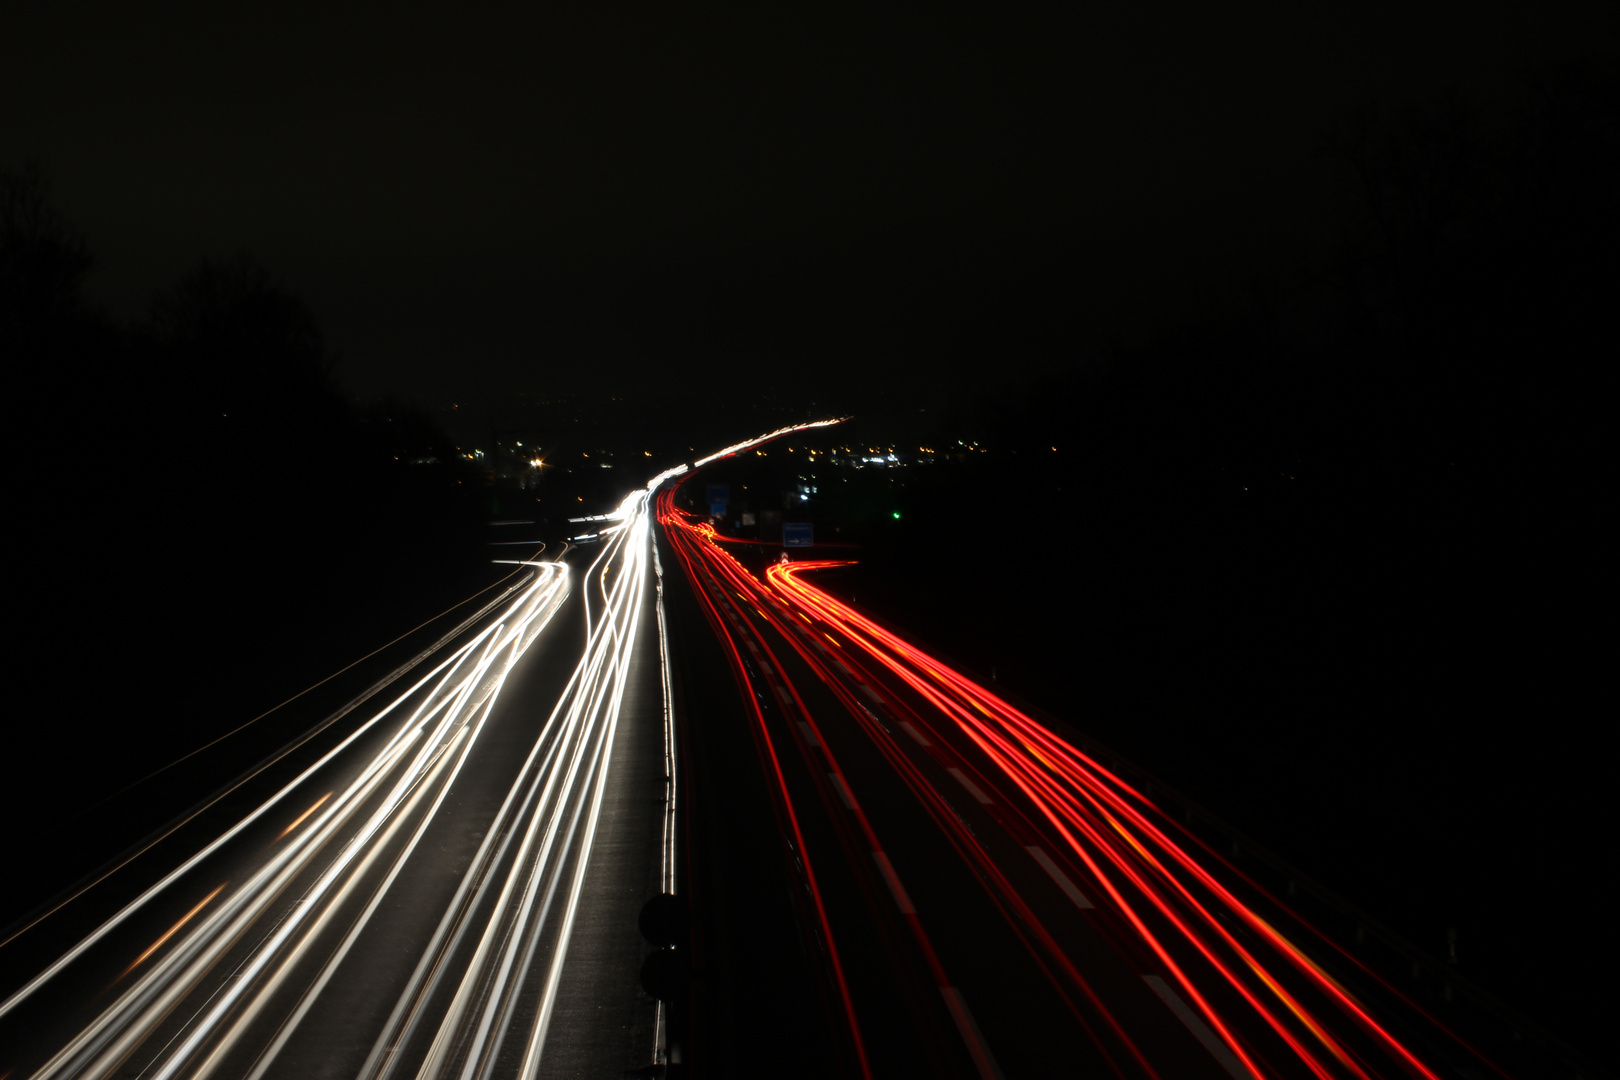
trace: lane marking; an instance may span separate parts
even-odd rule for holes
[[[821,745],[814,731],[807,722],[801,721],[797,724],[801,729],[806,739],[812,747]]]
[[[884,699],[871,689],[871,687],[864,683],[860,683],[860,687],[875,703],[880,705],[884,704]]]
[[[784,705],[791,705],[793,700],[791,696],[785,688],[779,685],[774,685],[774,689]]]
[[[1004,1076],[985,1042],[981,1033],[959,990],[955,987],[941,987],[948,1009],[969,1049],[980,1076],[986,1080],[1004,1080]]]
[[[830,772],[828,774],[832,781],[847,809],[853,811],[857,809],[852,793],[843,779],[838,773]]]
[[[1155,993],[1205,1048],[1211,1053],[1234,1080],[1255,1080],[1254,1076],[1196,1013],[1157,975],[1145,975],[1144,980]]]
[[[335,792],[330,790],[301,814],[278,835],[275,842],[278,842],[292,832],[325,803]]]
[[[898,725],[914,740],[920,745],[926,747],[931,746],[931,743],[915,728],[909,723],[901,720]]]
[[[991,798],[975,785],[963,771],[957,768],[951,767],[946,770],[980,803],[987,805],[992,802]]]
[[[884,852],[880,851],[873,851],[873,856],[902,914],[915,914],[915,909],[897,875]]]
[[[853,670],[849,667],[841,660],[835,659],[834,662],[836,666],[846,674],[853,675]]]
[[[1036,845],[1027,845],[1026,849],[1053,879],[1059,887],[1080,909],[1093,909],[1095,905],[1087,898],[1042,848]]]

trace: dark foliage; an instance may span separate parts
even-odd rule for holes
[[[80,792],[65,802],[87,805],[256,715],[466,593],[481,557],[478,483],[428,419],[404,405],[364,414],[344,396],[312,310],[247,254],[203,262],[155,299],[147,322],[121,327],[85,304],[81,285],[92,263],[86,241],[52,206],[38,168],[0,172],[0,347],[7,381],[12,572],[7,578],[8,608],[28,632],[14,659],[20,678],[60,690],[45,697],[24,773],[9,780],[3,805],[17,844],[27,848],[35,828],[60,818],[67,788]],[[403,593],[395,586],[405,574],[416,584]]]
[[[798,506],[804,450],[710,469],[739,498],[816,520],[818,539],[860,540],[858,570],[829,572],[837,588],[972,670],[1088,731],[1237,824],[1438,956],[1456,931],[1462,972],[1593,1054],[1613,995],[1592,976],[1614,957],[1601,844],[1609,783],[1590,702],[1605,700],[1591,610],[1607,570],[1601,558],[1608,359],[1620,352],[1612,309],[1620,287],[1620,97],[1600,70],[1549,75],[1496,99],[1373,104],[1356,111],[1323,139],[1339,180],[1338,237],[1318,258],[1271,273],[1265,288],[1219,287],[1209,313],[1161,325],[1133,342],[1076,353],[1046,376],[1004,393],[941,376],[923,394],[880,388],[820,445],[937,450],[933,465],[815,469],[813,502]],[[1068,329],[1056,307],[1018,333],[1057,350]],[[940,317],[971,327],[975,314],[942,304]]]

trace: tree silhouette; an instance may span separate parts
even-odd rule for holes
[[[197,404],[228,416],[233,413],[244,419],[304,411],[336,395],[333,360],[326,351],[315,314],[245,251],[227,259],[205,259],[170,289],[158,295],[151,308],[150,327],[159,346],[197,397]]]
[[[94,262],[85,239],[49,201],[49,185],[39,163],[31,161],[20,168],[0,168],[0,341],[12,346],[36,346],[81,314],[83,306],[82,285]]]
[[[1391,418],[1398,439],[1419,457],[1437,460],[1537,457],[1580,427],[1554,421],[1554,398],[1585,377],[1595,343],[1614,336],[1603,312],[1620,283],[1613,254],[1620,230],[1620,82],[1596,66],[1551,70],[1497,98],[1442,97],[1435,100],[1364,105],[1333,126],[1323,142],[1341,177],[1343,227],[1317,307],[1331,313],[1315,350],[1347,356],[1360,373],[1360,392]]]

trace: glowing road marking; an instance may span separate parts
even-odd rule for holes
[[[1145,982],[1204,1047],[1211,1053],[1234,1080],[1256,1080],[1255,1074],[1248,1070],[1193,1010],[1157,975],[1143,976]]]
[[[219,885],[200,901],[151,945],[131,962],[117,978],[121,979],[126,976],[156,951],[210,902],[227,886],[228,882]]]
[[[876,704],[881,705],[885,703],[884,699],[874,691],[871,687],[864,683],[860,683],[860,689]]]
[[[284,838],[293,831],[326,802],[334,793],[329,791],[301,814],[278,835],[277,841]]]
[[[959,768],[951,767],[945,770],[956,779],[969,793],[979,803],[987,805],[992,802],[991,798],[987,795]]]
[[[1093,909],[1095,905],[1084,895],[1074,883],[1050,857],[1046,851],[1037,845],[1027,845],[1026,849],[1077,907],[1084,909]]]
[[[978,1027],[959,990],[954,986],[941,988],[947,1007],[969,1050],[979,1074],[983,1080],[1004,1080],[1004,1076],[988,1047]]]
[[[774,690],[783,704],[791,706],[793,703],[793,699],[791,695],[785,688],[780,685],[775,685]]]
[[[848,788],[842,776],[835,772],[828,772],[828,776],[847,809],[856,810],[857,806],[852,793]]]
[[[812,746],[819,746],[820,744],[814,731],[808,723],[801,721],[797,724],[802,731],[807,742]]]
[[[908,895],[885,853],[881,851],[873,851],[872,854],[884,879],[887,884],[900,911],[907,915],[915,915],[916,911]]]
[[[899,725],[915,742],[924,747],[929,747],[933,744],[926,738],[912,725],[908,722],[900,720]]]

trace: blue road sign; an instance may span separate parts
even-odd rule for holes
[[[813,525],[809,523],[784,523],[782,527],[783,531],[783,547],[813,547]]]
[[[723,502],[710,503],[710,512],[711,516],[720,517],[724,517],[727,512],[727,504]]]
[[[717,504],[723,506],[729,503],[729,484],[708,484],[707,489],[707,502],[712,506]]]

